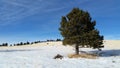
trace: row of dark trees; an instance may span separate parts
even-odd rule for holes
[[[27,41],[28,42],[22,43],[24,42],[21,42],[13,45],[16,46],[25,45],[29,45],[31,43]],[[11,44],[10,46],[12,46]]]
[[[8,43],[4,43],[0,45],[1,46],[8,46]]]
[[[49,42],[54,41],[63,41],[61,39],[58,39],[54,40],[47,40],[47,42],[51,41]]]
[[[10,44],[10,46],[16,46],[27,45],[38,44],[36,43],[48,42],[59,41],[63,41],[60,39],[55,39],[57,40],[52,40],[40,41],[28,42],[29,41],[25,42],[22,42],[14,44]],[[0,45],[1,46],[9,46],[9,44],[8,43],[4,43]]]

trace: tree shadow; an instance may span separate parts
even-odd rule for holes
[[[30,51],[37,51],[41,49],[17,49],[15,50],[0,50],[0,52],[17,52]]]
[[[120,56],[120,49],[114,49],[110,50],[105,50],[99,51],[97,50],[88,52],[91,53],[96,54],[100,56],[101,57],[109,57],[116,56]]]

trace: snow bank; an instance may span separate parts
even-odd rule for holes
[[[32,45],[21,46],[9,47],[1,47],[0,50],[0,68],[120,68],[120,55],[119,57],[120,50],[119,50],[120,48],[117,43],[114,45],[117,45],[117,50],[114,46],[113,42],[105,43],[106,46],[105,47],[103,50],[103,52],[104,56],[102,56],[97,59],[93,59],[77,58],[68,58],[67,55],[73,53],[74,53],[74,48],[70,46],[63,46],[61,42],[57,42],[56,44],[56,42],[52,43],[52,42],[50,43],[49,41],[49,44],[45,43],[41,43]],[[60,54],[64,56],[64,58],[62,60],[58,59],[53,59],[54,56],[58,54]],[[97,51],[92,49],[86,48],[80,50],[90,51],[88,52]],[[112,54],[114,55],[109,55]]]

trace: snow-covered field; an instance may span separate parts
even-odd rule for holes
[[[61,42],[54,42],[42,43],[30,45],[21,46],[7,47],[0,47],[0,68],[120,68],[120,41],[111,40],[111,41],[108,40],[104,42],[105,47],[104,49],[103,47],[102,56],[96,59],[77,58],[68,58],[67,55],[70,54],[74,53],[74,48],[70,46],[63,46]],[[60,54],[64,56],[64,58],[62,60],[58,59],[53,59],[54,56],[58,54]],[[92,52],[96,52],[97,51],[92,49],[86,48],[82,48],[81,50]]]

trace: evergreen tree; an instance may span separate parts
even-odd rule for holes
[[[8,46],[8,43],[3,43],[2,46]]]
[[[27,41],[26,44],[30,44],[31,43]]]
[[[66,44],[72,45],[76,44],[75,45],[76,54],[79,54],[79,46],[85,47],[85,46],[87,47],[98,48],[98,49],[102,47],[103,41],[103,36],[101,36],[100,37],[99,32],[96,28],[95,30],[96,21],[92,21],[92,18],[91,18],[89,13],[86,11],[84,11],[78,8],[74,8],[72,11],[65,16],[62,17],[61,21],[60,25],[61,24],[60,28],[59,29],[61,33],[61,34],[63,37],[63,45],[68,45]]]
[[[20,42],[20,45],[23,45],[23,42]]]
[[[56,39],[56,41],[61,41],[61,39]]]

